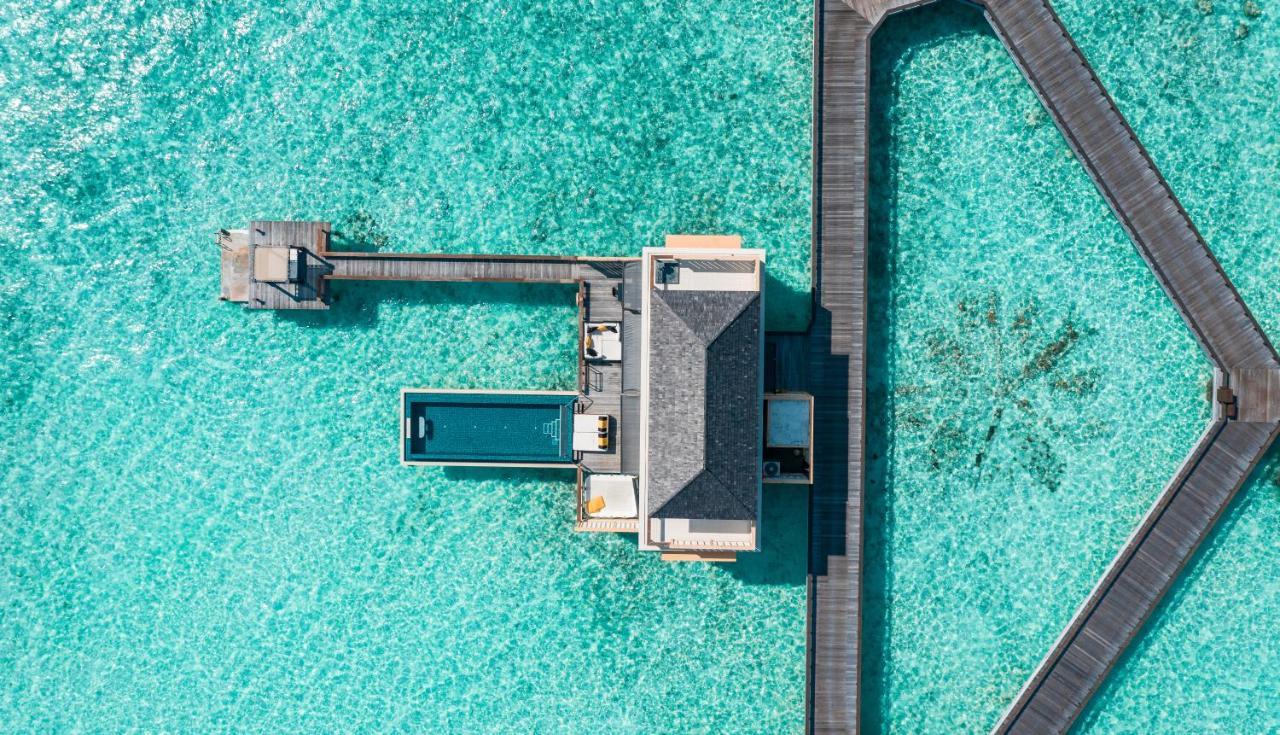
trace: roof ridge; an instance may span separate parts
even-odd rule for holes
[[[676,290],[661,290],[655,291],[659,299],[693,337],[699,343],[706,347],[710,347],[737,319],[747,308],[759,298],[759,291],[729,291],[702,289],[680,289]],[[719,324],[716,332],[705,339],[699,334],[697,327],[689,321],[688,315],[674,308],[667,298],[667,294],[694,294],[692,293],[710,294],[722,297],[743,295],[749,293],[750,297],[737,304],[733,312]]]

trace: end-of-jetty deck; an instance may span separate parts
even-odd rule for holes
[[[254,220],[248,230],[219,231],[218,242],[222,250],[222,299],[244,304],[249,309],[291,310],[296,309],[326,309],[329,305],[328,283],[335,280],[450,282],[497,282],[575,284],[580,278],[582,264],[614,262],[621,259],[536,255],[473,254],[336,251],[330,249],[332,231],[328,222]],[[284,253],[301,253],[302,270],[286,279],[264,277],[254,269],[256,250],[275,248]]]
[[[1280,430],[1280,360],[1223,270],[1046,0],[986,0],[969,3],[980,7],[1215,367],[1214,417],[1207,430],[994,729],[996,733],[1062,733],[1068,729],[1204,539]],[[860,713],[859,662],[860,655],[865,363],[866,165],[869,41],[884,16],[931,0],[817,0],[815,18],[815,286],[818,306],[810,339],[810,384],[818,404],[815,482],[811,499],[807,728],[814,733],[857,733]]]

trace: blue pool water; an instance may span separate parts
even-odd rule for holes
[[[522,463],[567,464],[573,461],[572,424],[576,393],[505,392],[406,392],[403,397],[403,428],[404,460],[415,462],[518,464]]]

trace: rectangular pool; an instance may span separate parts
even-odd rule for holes
[[[424,389],[402,390],[402,462],[409,464],[511,466],[560,466],[572,464],[572,416],[578,395],[574,392],[492,391],[443,391]]]

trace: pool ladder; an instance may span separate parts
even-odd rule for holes
[[[549,436],[553,443],[559,443],[560,439],[561,421],[558,418],[543,424],[543,431],[544,435]]]

